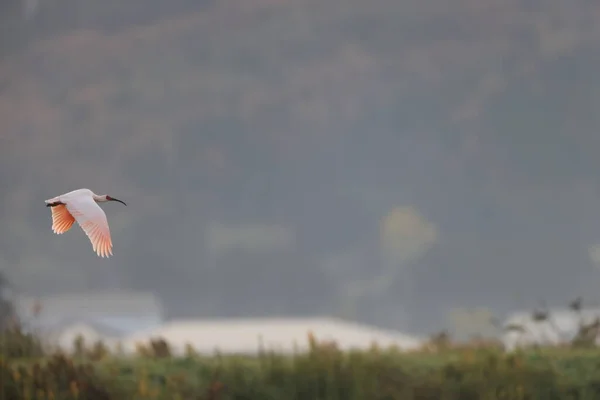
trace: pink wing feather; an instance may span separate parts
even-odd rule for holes
[[[92,244],[94,251],[101,257],[109,257],[112,253],[112,244],[110,232],[107,219],[105,214],[101,207],[90,197],[82,197],[74,199],[67,200],[66,208],[75,219],[87,235]]]
[[[64,205],[59,205],[51,208],[52,214],[52,230],[57,234],[62,234],[68,231],[72,226],[75,221],[74,217],[71,215]]]

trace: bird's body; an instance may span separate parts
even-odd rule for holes
[[[97,203],[101,202],[116,201],[126,205],[124,202],[106,195],[97,195],[88,189],[79,189],[44,201],[47,207],[51,207],[52,215],[52,230],[57,234],[62,234],[68,231],[76,220],[92,243],[93,249],[99,257],[107,257],[112,255],[112,242],[109,228],[106,216],[103,210]]]

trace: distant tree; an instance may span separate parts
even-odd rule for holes
[[[394,207],[383,219],[381,223],[381,233],[380,237],[384,271],[379,277],[375,286],[381,290],[381,294],[388,292],[394,282],[399,279],[402,283],[402,292],[398,294],[402,303],[398,305],[398,316],[403,324],[407,324],[410,317],[411,307],[414,295],[414,281],[413,263],[432,247],[438,236],[437,227],[422,216],[416,208],[410,206]]]
[[[476,337],[484,337],[486,338],[495,337],[500,333],[494,317],[490,309],[484,308],[468,309],[460,308],[456,308],[449,311],[446,317],[449,324],[451,332],[455,338],[460,340],[469,339]]]
[[[21,359],[31,357],[41,357],[44,353],[43,347],[38,337],[31,333],[22,330],[18,320],[10,294],[10,285],[4,273],[0,272],[0,356],[4,359]]]
[[[401,263],[414,260],[422,255],[435,242],[437,235],[437,231],[435,226],[423,218],[423,216],[414,207],[396,207],[387,214],[383,220],[381,226],[381,241],[383,253],[387,261],[395,263]]]
[[[15,313],[14,306],[8,294],[10,286],[6,277],[4,273],[0,272],[0,330],[4,330],[10,326],[11,324],[15,322]]]

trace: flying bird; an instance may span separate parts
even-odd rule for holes
[[[112,253],[112,244],[110,232],[106,216],[103,210],[97,203],[113,201],[119,202],[125,205],[127,203],[108,195],[97,195],[89,189],[78,189],[44,201],[47,207],[51,207],[52,217],[52,231],[57,234],[62,234],[68,231],[76,220],[91,241],[94,251],[101,257],[109,257]]]

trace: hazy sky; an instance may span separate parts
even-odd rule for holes
[[[3,208],[0,212],[0,265],[18,290],[32,294],[118,287],[153,291],[163,298],[170,316],[341,315],[381,325],[428,333],[446,327],[445,315],[453,308],[484,307],[500,314],[541,304],[562,305],[578,294],[595,299],[600,273],[589,257],[588,248],[600,242],[597,73],[600,6],[581,0],[542,9],[531,3],[485,1],[479,6],[458,0],[448,9],[441,0],[407,2],[337,0],[272,3],[160,1],[44,1],[30,19],[19,18],[19,7],[7,8],[0,46],[0,179]],[[82,186],[123,199],[129,206],[105,205],[115,245],[112,259],[98,259],[78,226],[63,236],[54,235],[44,200]],[[382,224],[394,209],[410,210],[393,222],[392,250],[383,251]]]

